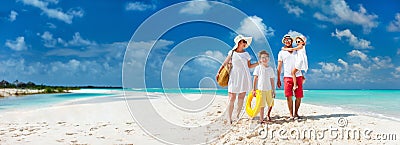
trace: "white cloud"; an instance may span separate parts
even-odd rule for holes
[[[52,23],[48,23],[50,22],[46,23],[47,27],[51,28],[52,29],[58,28],[55,26],[57,25],[55,25]]]
[[[17,12],[13,11],[12,10],[9,16],[9,21],[13,22],[14,21],[15,21],[18,14]]]
[[[88,46],[84,47],[83,49],[79,49],[63,48],[51,50],[46,53],[46,55],[51,56],[73,56],[89,58],[92,57],[92,58],[101,56],[108,60],[109,60],[113,58],[118,58],[123,57],[123,53],[128,43],[126,42],[113,42],[115,43],[107,44],[95,44]]]
[[[175,59],[171,59],[172,62],[168,62],[168,60],[163,60],[158,56],[161,54],[154,54],[161,51],[168,47],[174,43],[173,41],[163,40],[151,40],[149,41],[145,41],[133,42],[133,41],[129,43],[124,57],[124,65],[123,70],[124,80],[128,80],[124,84],[124,86],[131,87],[144,87],[143,83],[145,75],[144,70],[145,66],[152,71],[152,74],[147,74],[152,76],[155,74],[162,73],[159,71],[168,72],[168,73],[162,75],[167,75],[164,79],[170,79],[177,78],[173,75],[176,75],[179,68],[176,64],[180,64],[174,61],[183,61],[175,58],[179,57],[174,57]],[[147,57],[152,57],[152,62],[147,62]],[[151,51],[155,51],[151,55],[147,54]],[[164,70],[160,70],[160,66],[162,66]],[[160,55],[166,55],[165,53]],[[170,80],[173,82],[175,80]]]
[[[354,57],[358,57],[363,61],[367,61],[368,59],[368,58],[366,54],[358,50],[352,50],[352,51],[347,53],[349,56]]]
[[[84,11],[80,8],[69,9],[66,13],[64,12],[60,9],[54,9],[48,8],[49,4],[50,3],[57,4],[58,2],[58,0],[43,1],[39,0],[20,0],[26,5],[28,5],[36,7],[42,10],[44,14],[45,14],[50,18],[54,18],[63,21],[68,24],[71,24],[74,17],[83,17]]]
[[[305,12],[300,8],[301,7],[295,6],[291,4],[287,1],[284,3],[284,7],[288,12],[290,14],[294,14],[298,17]]]
[[[375,63],[372,66],[372,68],[377,69],[391,68],[394,67],[394,66],[391,61],[391,58],[389,57],[373,57],[371,60]]]
[[[193,14],[198,15],[203,14],[203,13],[211,8],[211,5],[207,2],[209,1],[203,0],[193,0],[195,1],[190,1],[187,5],[180,10],[180,13]]]
[[[67,46],[81,46],[94,45],[97,43],[95,42],[91,42],[90,40],[86,40],[83,38],[81,36],[79,32],[75,32],[75,33],[72,40],[69,41]]]
[[[225,57],[222,52],[218,51],[215,51],[209,50],[204,53],[204,54],[211,57],[212,58],[216,59],[221,62],[223,62],[225,59]]]
[[[60,45],[63,47],[72,47],[91,46],[95,46],[98,44],[94,41],[91,41],[87,39],[84,39],[79,32],[75,32],[71,40],[67,41],[65,41],[61,38],[56,38],[52,36],[54,35],[47,31],[46,30],[43,34],[37,33],[37,35],[41,37],[44,42],[44,46],[49,48],[54,47],[58,45]]]
[[[399,66],[395,68],[393,72],[390,73],[392,74],[394,78],[400,78],[400,66]]]
[[[125,10],[130,11],[140,11],[153,10],[157,7],[154,5],[150,4],[146,4],[142,2],[130,2],[126,5]]]
[[[342,31],[339,31],[337,28],[335,33],[331,33],[331,36],[334,37],[338,38],[340,41],[343,38],[348,38],[348,41],[350,45],[357,49],[373,49],[372,45],[371,47],[371,42],[364,39],[360,39],[353,35],[349,29],[346,29]]]
[[[368,69],[364,67],[359,63],[355,63],[357,64],[353,64],[352,66],[355,70],[360,71],[364,71],[368,70]]]
[[[27,46],[25,42],[24,37],[20,36],[22,37],[17,37],[15,41],[11,40],[7,40],[5,44],[5,45],[13,50],[18,51],[27,50]]]
[[[48,4],[48,3],[43,1],[37,0],[21,0],[24,4],[29,5],[40,8],[40,9],[44,9],[47,8]]]
[[[32,81],[39,84],[43,82],[50,84],[73,85],[121,85],[121,70],[125,49],[127,48],[128,42],[115,42],[108,44],[92,44],[87,46],[83,46],[78,49],[53,49],[48,52],[46,56],[67,56],[72,59],[62,61],[36,62],[28,62],[22,59],[18,59],[0,60],[0,73],[5,71],[4,78],[8,80]],[[145,64],[147,55],[146,52],[150,50],[153,45],[157,49],[166,47],[174,43],[172,41],[162,40],[157,41],[133,42],[130,46],[132,53],[127,53],[126,57],[127,69],[131,76],[132,82],[138,84],[139,81],[143,81],[141,73],[138,69],[142,69]],[[39,37],[43,37],[50,40],[58,40],[52,36],[53,39],[49,39],[50,33],[45,32],[42,34],[38,34]],[[176,62],[171,62],[170,66],[176,64]]]
[[[377,27],[378,26],[377,15],[368,13],[366,9],[361,5],[359,5],[359,10],[357,11],[352,10],[346,2],[345,0],[336,0],[332,1],[318,0],[297,0],[297,2],[301,3],[307,6],[313,7],[314,8],[315,7],[319,9],[319,11],[315,12],[314,15],[315,18],[321,21],[325,21],[330,22],[334,24],[343,24],[350,23],[361,26],[363,28],[364,32],[365,33],[369,33],[372,29]]]
[[[321,13],[317,12],[315,13],[314,13],[313,17],[319,20],[324,21],[330,21],[330,18],[329,18]]]
[[[236,31],[240,34],[246,35],[247,36],[251,36],[257,41],[263,40],[264,36],[269,37],[275,36],[274,35],[275,30],[272,28],[265,25],[262,21],[264,20],[257,16],[246,17],[242,22],[241,20],[240,26]]]
[[[391,21],[390,23],[387,27],[387,31],[392,32],[400,32],[400,13],[396,13],[395,20]]]
[[[57,40],[53,38],[53,36],[50,32],[46,31],[42,34],[43,35],[37,34],[42,38],[44,42],[44,46],[47,47],[55,47],[57,43]]]
[[[340,79],[341,81],[339,84],[347,85],[357,83],[371,83],[380,82],[393,81],[393,78],[383,76],[393,75],[396,78],[400,78],[400,67],[396,67],[394,71],[389,71],[389,69],[394,68],[394,65],[391,58],[387,56],[376,56],[369,58],[366,54],[358,50],[354,50],[346,54],[352,57],[362,58],[360,59],[355,59],[348,62],[342,59],[338,59],[337,63],[323,62],[317,63],[322,67],[318,68],[311,68],[309,73],[307,74],[312,82],[317,84],[322,81],[329,81],[333,79]]]
[[[375,79],[370,79],[371,76],[373,76],[370,68],[366,67],[359,63],[355,63],[350,67],[352,67],[351,71],[347,74],[346,78],[348,79],[348,82],[364,82],[362,83],[369,82],[375,82]]]
[[[63,12],[57,9],[50,9],[46,8],[48,9],[43,9],[43,12],[47,14],[48,17],[58,19],[65,22],[66,23],[71,24],[74,17],[82,17],[84,12],[82,11],[84,10],[80,9],[75,10],[71,9],[66,13]]]
[[[45,70],[44,65],[39,62],[37,62],[27,65],[25,60],[23,59],[9,59],[7,60],[1,60],[0,63],[0,71],[3,72],[3,78],[7,78],[20,79],[20,77],[22,77],[30,75],[37,73],[42,73],[43,70]]]
[[[121,42],[121,45],[125,44],[124,48],[126,48],[125,61],[125,65],[130,66],[134,66],[138,68],[142,68],[144,66],[146,58],[148,57],[148,52],[153,49],[156,50],[165,48],[173,44],[175,42],[166,40],[161,39],[161,40],[156,41],[154,40],[148,41],[130,42],[128,45],[128,42]]]
[[[303,35],[304,36],[302,33],[296,31],[290,30],[289,31],[286,35],[290,35],[294,40],[295,38],[295,37]]]
[[[346,70],[348,69],[348,63],[341,59],[338,59],[338,62],[343,65]]]
[[[329,63],[322,62],[318,63],[318,64],[322,66],[322,70],[323,72],[327,72],[331,73],[334,72],[338,72],[342,70],[342,68],[333,63]]]
[[[126,47],[126,43],[119,48],[115,45],[117,42],[110,44],[104,44],[97,48],[104,53],[97,53],[98,55],[92,57],[95,59],[74,57],[71,59],[60,61],[53,61],[50,59],[43,62],[30,61],[19,58],[11,58],[7,60],[0,60],[0,74],[2,71],[3,78],[7,80],[13,80],[17,79],[21,81],[32,81],[39,84],[43,83],[55,85],[106,85],[121,86],[121,73],[123,54]]]
[[[23,59],[13,58],[15,59],[0,60],[0,70],[8,70],[3,73],[5,79],[12,80],[17,80],[26,82],[28,81],[32,81],[38,84],[45,83],[45,85],[51,84],[54,85],[115,85],[119,86],[121,78],[121,63],[114,63],[118,61],[112,60],[115,62],[109,62],[105,61],[101,62],[98,60],[95,61],[72,59],[64,61],[54,61],[42,63],[43,62],[28,62]],[[118,60],[119,62],[122,60]]]

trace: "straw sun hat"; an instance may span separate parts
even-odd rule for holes
[[[242,35],[239,35],[234,38],[235,46],[231,49],[233,50],[237,48],[238,46],[239,41],[241,40],[245,40],[247,42],[245,47],[244,48],[244,49],[249,48],[247,47],[251,44],[252,40],[252,37],[246,37]]]
[[[282,39],[282,43],[285,44],[284,40],[286,39],[290,39],[293,43],[293,40],[291,36],[289,35],[284,35],[284,37]]]
[[[297,36],[295,39],[295,40],[299,39],[303,40],[303,41],[306,45],[307,38],[305,36],[301,35],[302,36]]]

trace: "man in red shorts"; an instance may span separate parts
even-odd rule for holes
[[[297,52],[295,51],[287,51],[281,50],[278,55],[277,82],[277,87],[281,89],[281,82],[280,75],[282,71],[282,64],[284,68],[284,92],[287,99],[288,108],[290,112],[290,118],[293,119],[297,119],[299,118],[298,111],[299,108],[301,103],[301,99],[303,98],[303,90],[302,86],[303,78],[302,74],[299,70],[296,74],[297,78],[296,77],[298,88],[295,90],[293,90],[293,84],[294,86],[293,79],[291,73],[295,66],[295,56]],[[290,35],[285,35],[282,40],[282,44],[283,43],[285,48],[292,48],[292,44],[293,40]],[[295,103],[295,108],[293,113],[293,101],[292,99],[293,95],[293,91],[296,98]]]

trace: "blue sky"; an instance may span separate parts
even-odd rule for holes
[[[306,75],[307,80],[304,88],[315,89],[400,89],[400,6],[396,0],[368,1],[346,1],[342,0],[332,1],[317,0],[265,1],[221,0],[220,2],[230,5],[244,13],[248,17],[236,16],[226,11],[218,12],[216,2],[206,1],[196,1],[183,4],[178,13],[164,17],[151,27],[155,31],[170,22],[180,19],[210,17],[222,15],[227,19],[232,19],[230,28],[215,23],[193,22],[177,25],[171,29],[165,30],[159,39],[147,39],[147,35],[137,40],[132,40],[129,47],[133,53],[127,53],[125,75],[130,76],[123,82],[129,82],[129,87],[177,87],[176,83],[168,83],[177,81],[179,87],[209,87],[220,62],[234,44],[233,39],[236,33],[254,36],[254,41],[251,46],[252,50],[266,49],[273,54],[273,67],[276,62],[278,52],[282,46],[281,41],[282,36],[289,33],[294,35],[303,34],[308,38],[307,54],[309,61],[309,70]],[[132,37],[142,23],[160,10],[183,1],[161,1],[157,0],[147,1],[111,1],[99,0],[95,2],[89,1],[43,0],[4,0],[0,7],[0,73],[3,79],[10,81],[32,81],[39,84],[58,85],[82,85],[121,86],[125,51]],[[262,44],[264,38],[268,39],[268,44]],[[256,56],[248,48],[255,62]],[[153,31],[148,31],[149,38]],[[254,24],[259,28],[255,31]]]

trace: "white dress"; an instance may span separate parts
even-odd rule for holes
[[[232,71],[231,69],[228,85],[228,92],[235,93],[249,92],[251,89],[252,84],[251,83],[251,77],[248,65],[248,62],[251,58],[248,52],[239,53],[235,52],[234,52],[232,56]],[[229,51],[228,55],[231,55],[231,51]]]
[[[302,49],[298,50],[297,49],[297,53],[295,57],[295,68],[299,70],[304,70],[306,73],[308,69],[308,63],[307,58],[305,45]]]

